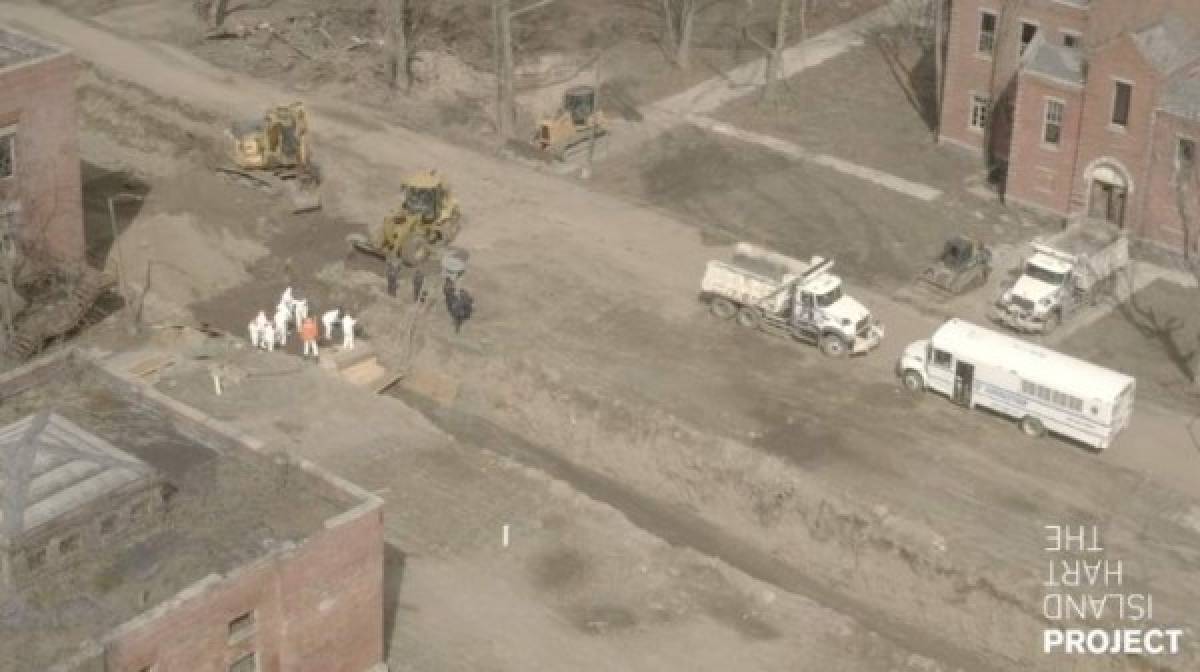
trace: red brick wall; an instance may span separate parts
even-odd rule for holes
[[[1191,138],[1200,148],[1200,122],[1185,120],[1159,112],[1154,123],[1154,140],[1150,158],[1151,170],[1147,190],[1145,215],[1137,232],[1141,236],[1159,242],[1172,251],[1194,255],[1200,252],[1200,181],[1194,172],[1190,181],[1178,173],[1176,159],[1179,137]],[[1194,170],[1200,171],[1200,162],[1196,162]],[[1181,205],[1187,217],[1180,214]]]
[[[122,631],[109,649],[108,662],[113,670],[138,670],[154,664],[156,672],[226,672],[230,664],[246,652],[258,651],[261,672],[362,672],[383,661],[383,531],[381,510],[376,508],[354,519],[320,532],[289,553],[238,571],[159,616]],[[231,643],[228,637],[229,622],[250,610],[257,611],[254,635]]]
[[[1034,75],[1022,74],[1019,78],[1015,117],[1015,131],[1013,135],[1006,187],[1007,198],[1011,201],[1063,215],[1068,213],[1082,108],[1082,89],[1044,79]],[[1060,141],[1056,147],[1043,142],[1045,113],[1048,98],[1065,104]]]
[[[1130,36],[1124,36],[1093,52],[1084,91],[1084,106],[1079,139],[1079,150],[1071,202],[1072,212],[1086,211],[1088,204],[1090,183],[1087,179],[1089,168],[1099,161],[1113,161],[1122,168],[1132,187],[1127,197],[1125,226],[1136,232],[1145,191],[1143,187],[1147,176],[1151,113],[1158,95],[1158,74],[1145,62]],[[1111,120],[1115,80],[1130,81],[1133,85],[1129,125],[1123,129],[1112,127]]]
[[[61,259],[75,260],[84,257],[84,243],[75,86],[77,63],[72,55],[64,54],[48,60],[11,68],[0,73],[0,126],[17,124],[16,169],[14,177],[0,182],[0,201],[11,198],[20,203],[21,211],[16,217],[23,237],[34,242],[44,241],[46,252]]]
[[[1002,101],[1006,90],[1011,91],[1020,55],[1020,21],[1029,21],[1039,26],[1039,30],[1050,42],[1061,43],[1060,32],[1065,29],[1081,33],[1085,31],[1088,14],[1085,10],[1047,0],[952,0],[942,112],[942,139],[982,152],[985,135],[969,128],[971,91],[990,95],[993,101]],[[981,10],[989,10],[997,14],[998,20],[994,53],[990,58],[977,52]],[[1004,112],[992,113],[999,125],[993,129],[992,151],[1004,158],[1009,154],[1009,132],[1004,123]]]

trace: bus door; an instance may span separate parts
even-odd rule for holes
[[[975,368],[973,364],[957,360],[955,368],[954,384],[952,397],[954,402],[964,406],[970,407],[972,400],[974,370]]]

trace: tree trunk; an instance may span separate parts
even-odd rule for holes
[[[404,79],[406,89],[412,85],[409,64],[408,35],[408,0],[382,0],[386,5],[381,13],[386,19],[385,51],[387,55],[387,76],[390,87],[394,89],[399,87],[401,75]]]
[[[212,28],[216,29],[221,27],[225,18],[227,3],[228,0],[212,0],[209,7],[209,21]]]
[[[690,56],[690,42],[692,38],[695,13],[696,8],[695,0],[682,0],[679,16],[679,22],[678,41],[676,51],[676,64],[682,69],[688,69]]]
[[[777,84],[781,75],[783,51],[786,43],[786,30],[791,0],[779,0],[779,10],[777,16],[774,45],[769,54],[766,71],[766,80],[764,85],[763,98],[767,100],[773,100],[777,94]]]
[[[497,130],[504,139],[511,139],[514,135],[516,112],[513,76],[513,50],[511,28],[511,0],[493,0],[493,8],[495,28],[495,35],[497,90]]]
[[[933,20],[934,24],[934,56],[935,74],[934,109],[932,117],[934,122],[933,134],[935,142],[940,139],[943,87],[944,55],[943,42],[944,38],[943,29],[945,0],[934,0]]]

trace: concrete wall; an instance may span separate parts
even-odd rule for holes
[[[73,55],[66,53],[0,70],[0,128],[16,125],[17,130],[15,175],[0,181],[0,204],[15,204],[20,209],[14,216],[22,238],[34,247],[34,253],[42,252],[59,260],[80,260],[85,255],[75,87],[77,64]]]
[[[1015,115],[1015,130],[1013,134],[1006,188],[1007,198],[1011,201],[1047,212],[1066,216],[1069,210],[1082,108],[1082,87],[1052,81],[1034,75],[1022,74],[1019,78]],[[1055,146],[1044,143],[1044,123],[1048,99],[1064,103],[1063,120],[1059,143]]]
[[[381,662],[383,654],[383,530],[381,509],[373,504],[297,546],[198,587],[193,594],[184,593],[161,607],[127,624],[115,632],[108,649],[108,669],[139,670],[152,665],[161,672],[225,672],[234,661],[248,653],[258,653],[261,672],[363,672]],[[253,610],[255,617],[254,631],[231,640],[229,627],[232,620]]]

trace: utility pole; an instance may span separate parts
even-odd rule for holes
[[[411,86],[412,82],[410,76],[408,34],[409,23],[408,8],[409,0],[381,0],[386,5],[381,13],[385,17],[386,27],[387,74],[389,85],[392,89],[398,88],[401,75],[405,78],[406,87]]]
[[[940,139],[942,104],[943,93],[944,61],[943,31],[945,4],[945,0],[934,0],[933,22],[934,26],[935,96],[933,116],[934,130],[934,138],[935,142]]]

